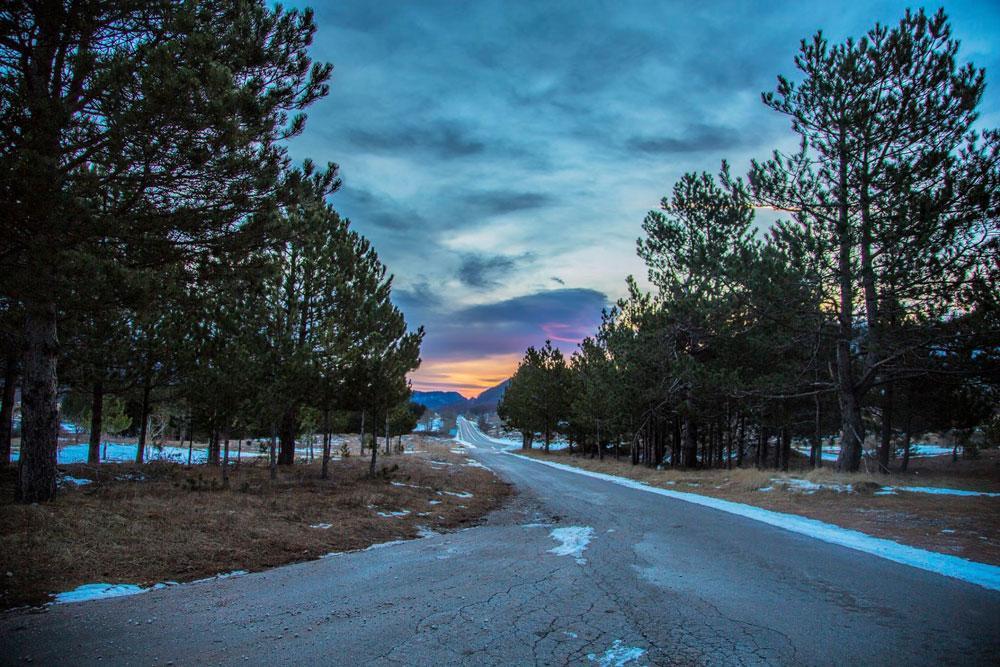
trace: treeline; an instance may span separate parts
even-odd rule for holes
[[[627,296],[605,313],[598,333],[584,341],[568,361],[552,345],[528,350],[499,409],[508,425],[521,431],[528,447],[539,432],[547,444],[556,431],[594,455],[626,453],[635,464],[699,467],[756,464],[788,469],[793,442],[808,442],[810,463],[820,466],[824,439],[839,444],[838,470],[859,470],[867,435],[878,444],[873,467],[887,472],[894,449],[902,449],[905,469],[915,435],[948,431],[971,451],[977,429],[996,444],[1000,398],[1000,319],[997,278],[1000,267],[1000,132],[973,129],[984,88],[984,70],[956,63],[957,45],[944,14],[907,13],[894,29],[877,26],[862,39],[832,45],[820,34],[801,43],[796,80],[779,77],[776,91],[762,95],[764,104],[789,118],[800,149],[754,162],[746,178],[734,178],[724,161],[720,175],[686,174],[645,220],[637,251],[647,266],[653,292],[645,294],[630,277]],[[779,210],[783,219],[762,235],[756,231],[755,209]]]
[[[105,414],[117,430],[134,421],[138,439],[137,462],[143,460],[151,414],[167,415],[168,427],[184,438],[197,429],[210,439],[209,459],[216,462],[231,437],[270,436],[272,465],[293,463],[297,433],[304,423],[324,435],[324,476],[330,448],[331,417],[355,410],[367,416],[370,432],[409,421],[407,373],[418,366],[422,329],[412,333],[390,299],[391,280],[374,249],[325,200],[340,186],[336,164],[292,166],[285,144],[304,129],[304,109],[327,94],[332,65],[311,61],[307,51],[316,30],[311,11],[288,11],[264,2],[126,0],[112,3],[10,3],[0,13],[0,164],[2,189],[0,311],[5,373],[0,450],[5,465],[10,459],[10,410],[15,382],[22,386],[21,440],[17,492],[20,502],[44,501],[55,494],[60,399],[90,420],[89,462],[98,462]]]

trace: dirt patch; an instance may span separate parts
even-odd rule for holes
[[[130,583],[146,586],[165,581],[187,581],[235,570],[254,571],[392,540],[416,538],[428,530],[445,531],[474,523],[502,503],[512,490],[485,468],[472,466],[450,441],[413,436],[403,441],[415,453],[379,457],[379,476],[368,478],[368,458],[354,455],[331,462],[329,480],[320,479],[320,463],[307,463],[280,470],[278,481],[270,482],[266,460],[245,460],[230,469],[229,487],[224,487],[218,466],[153,463],[142,466],[108,464],[59,466],[62,473],[91,483],[78,486],[65,484],[57,499],[49,504],[24,506],[11,504],[15,472],[9,467],[0,475],[0,608],[48,601],[50,593],[70,590],[81,584],[97,582]]]
[[[912,486],[941,487],[992,492],[1000,491],[996,452],[984,452],[979,459],[952,464],[949,457],[939,457],[948,461],[922,460],[920,466],[906,474],[885,475],[862,473],[844,475],[825,469],[780,473],[773,470],[744,469],[692,471],[650,468],[632,465],[625,459],[617,461],[609,457],[602,461],[563,452],[517,451],[529,456],[632,479],[663,488],[721,498],[780,512],[801,515],[905,544],[1000,566],[1000,497],[965,497],[900,491],[891,496],[878,493],[886,486]]]

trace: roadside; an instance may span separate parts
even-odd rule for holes
[[[1000,459],[995,452],[983,452],[980,459],[952,464],[948,456],[923,460],[908,473],[887,476],[863,473],[844,475],[825,468],[817,470],[793,470],[788,473],[759,469],[661,470],[631,465],[627,459],[592,459],[563,450],[545,454],[542,450],[518,450],[511,452],[587,470],[631,479],[662,488],[727,500],[778,512],[803,516],[904,544],[988,564],[1000,565],[1000,495],[951,495],[955,490],[1000,494]]]
[[[62,465],[61,495],[51,504],[22,506],[12,504],[14,467],[0,472],[0,608],[48,602],[53,594],[96,583],[132,585],[107,594],[168,583],[189,581],[236,571],[253,571],[396,540],[410,539],[475,523],[502,503],[511,492],[510,487],[468,457],[451,441],[418,436],[403,437],[406,455],[379,456],[379,477],[367,478],[369,459],[359,455],[355,444],[352,453],[331,463],[329,480],[320,479],[320,463],[305,463],[279,471],[279,480],[271,483],[266,459],[244,459],[238,467],[230,463],[228,488],[223,486],[220,467],[156,462],[140,466],[128,464]]]

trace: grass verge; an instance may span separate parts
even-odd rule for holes
[[[229,488],[223,486],[218,466],[151,463],[143,466],[107,464],[59,466],[65,474],[92,482],[81,486],[64,485],[56,501],[40,505],[12,505],[14,469],[2,470],[0,481],[0,608],[47,602],[50,594],[93,582],[130,583],[146,586],[165,581],[188,581],[235,570],[259,570],[392,540],[415,538],[426,530],[445,531],[472,524],[502,503],[512,490],[485,468],[469,465],[465,456],[451,452],[453,443],[413,435],[403,442],[417,453],[379,457],[378,477],[368,478],[368,459],[355,455],[331,462],[329,480],[321,480],[319,463],[297,465],[280,470],[278,481],[270,482],[266,460],[244,460],[237,469],[231,467]]]

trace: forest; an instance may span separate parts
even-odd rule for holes
[[[986,71],[958,59],[959,44],[943,11],[931,15],[909,11],[895,27],[875,26],[863,39],[831,44],[821,32],[800,44],[794,77],[779,76],[776,89],[762,94],[763,105],[787,118],[798,148],[753,161],[746,175],[737,177],[724,160],[719,174],[686,173],[646,218],[636,250],[648,269],[649,292],[629,277],[627,296],[604,311],[598,333],[582,341],[569,359],[550,343],[527,350],[498,409],[506,425],[522,434],[525,449],[540,436],[546,449],[559,436],[593,456],[629,456],[633,465],[696,467],[762,466],[787,470],[795,448],[803,450],[811,466],[822,465],[824,445],[836,451],[839,471],[906,469],[913,439],[928,433],[943,434],[965,455],[1000,444],[1000,319],[997,282],[1000,265],[1000,132],[977,124]],[[779,220],[768,228],[754,216],[761,209],[779,213]]]
[[[337,164],[292,163],[287,142],[304,131],[307,107],[328,94],[332,64],[313,61],[307,53],[317,30],[311,10],[286,10],[261,1],[247,3],[128,0],[78,3],[22,3],[3,13],[0,28],[0,197],[5,215],[0,218],[0,344],[3,354],[4,390],[0,421],[0,461],[9,464],[15,386],[21,386],[20,442],[16,494],[22,504],[50,500],[57,492],[57,450],[61,421],[90,422],[89,463],[100,462],[102,434],[130,430],[137,438],[136,462],[142,463],[153,422],[178,439],[207,438],[211,463],[227,462],[230,439],[258,436],[269,438],[271,470],[294,462],[297,431],[307,422],[324,437],[323,476],[330,456],[331,419],[367,420],[369,432],[412,429],[407,374],[418,366],[423,329],[411,330],[391,300],[392,279],[373,247],[326,201],[341,185]],[[378,447],[371,446],[372,472]]]

